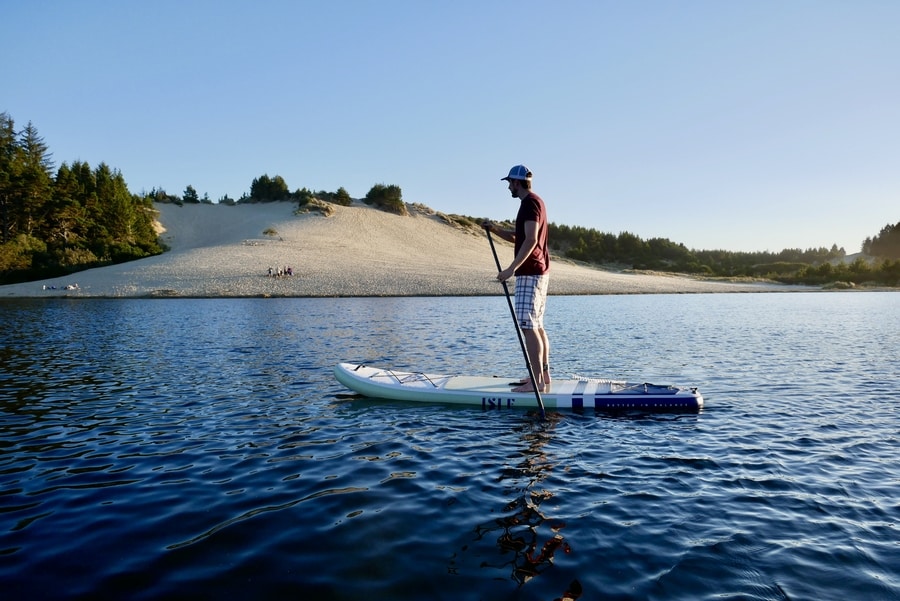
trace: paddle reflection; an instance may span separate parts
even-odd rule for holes
[[[500,560],[483,560],[479,567],[491,569],[509,569],[511,577],[520,587],[552,566],[556,552],[569,553],[571,550],[562,533],[566,525],[564,521],[551,519],[540,508],[544,502],[554,497],[554,492],[539,487],[558,463],[544,451],[544,447],[551,438],[556,424],[562,418],[560,414],[552,413],[543,421],[536,419],[516,426],[526,446],[519,452],[521,459],[504,467],[498,477],[498,482],[507,484],[503,494],[515,495],[502,509],[503,516],[475,526],[475,542],[487,540],[496,535],[496,545],[500,552]],[[562,595],[562,599],[577,599],[581,594],[581,587],[576,579]],[[469,544],[463,550],[468,551]]]

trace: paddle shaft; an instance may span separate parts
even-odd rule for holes
[[[534,392],[536,400],[540,409],[542,419],[546,416],[542,398],[537,383],[534,370],[529,356],[523,334],[519,323],[516,317],[515,310],[510,295],[506,280],[501,281],[518,337]],[[496,265],[498,273],[503,272],[490,231],[486,226],[485,229]]]

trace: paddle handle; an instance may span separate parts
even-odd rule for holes
[[[501,282],[507,301],[508,305],[527,368],[528,374],[533,387],[536,400],[540,409],[541,417],[545,419],[546,415],[541,393],[538,388],[534,370],[530,360],[522,331],[517,319],[506,280]],[[490,230],[487,224],[483,226],[486,232],[498,272],[502,272],[502,268],[499,259]]]

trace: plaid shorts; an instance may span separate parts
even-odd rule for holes
[[[522,329],[539,330],[544,328],[543,320],[546,304],[549,281],[549,274],[531,275],[516,276],[515,289],[515,309],[516,317]]]

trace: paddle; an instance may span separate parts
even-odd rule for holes
[[[530,380],[533,386],[535,397],[539,406],[542,420],[546,417],[545,411],[541,395],[538,389],[537,382],[520,326],[516,317],[514,308],[506,281],[501,282],[503,287],[510,311],[526,364]],[[485,230],[489,241],[498,272],[503,272],[490,231],[486,225]]]

